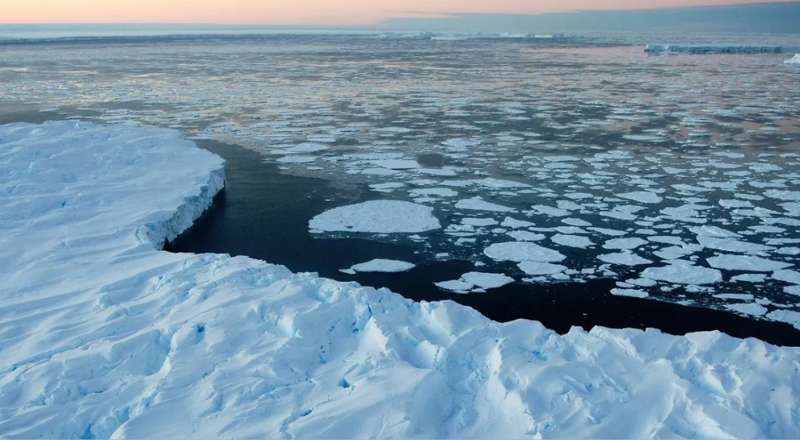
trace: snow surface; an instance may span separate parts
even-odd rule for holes
[[[432,213],[433,208],[411,202],[388,200],[375,200],[331,209],[313,218],[309,223],[310,231],[373,233],[419,233],[442,228],[439,221]]]
[[[39,125],[19,124],[0,127],[0,195],[3,201],[0,258],[4,281],[0,296],[0,433],[2,437],[96,438],[195,437],[383,437],[695,437],[800,437],[796,402],[800,399],[799,350],[779,348],[754,339],[739,340],[714,331],[675,337],[653,330],[574,329],[562,337],[532,321],[493,323],[473,310],[451,302],[415,303],[389,291],[323,279],[245,257],[211,254],[174,254],[160,251],[161,244],[190,226],[224,184],[223,160],[193,146],[176,131],[68,122]],[[800,321],[795,311],[771,311],[780,320]]]

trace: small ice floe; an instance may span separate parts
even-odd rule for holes
[[[584,249],[593,246],[594,244],[590,239],[584,236],[574,235],[558,234],[551,237],[551,241],[558,244],[563,246],[579,248]]]
[[[730,310],[744,314],[756,316],[762,316],[767,313],[767,309],[759,304],[753,303],[740,303],[736,304],[728,304],[724,306],[726,308]]]
[[[681,260],[672,260],[668,266],[658,267],[649,267],[642,272],[642,277],[649,278],[654,280],[677,284],[692,285],[699,285],[714,284],[722,281],[723,277],[719,270],[697,266],[687,261]]]
[[[472,198],[459,200],[454,207],[458,209],[475,210],[493,212],[514,212],[516,209],[484,201],[480,196],[477,196]]]
[[[393,273],[404,272],[414,268],[414,264],[398,260],[378,259],[373,259],[371,261],[354,265],[350,269],[355,272],[374,272]]]
[[[615,253],[599,255],[597,258],[606,263],[618,265],[631,266],[643,265],[652,263],[652,261],[641,257],[633,253],[625,252],[621,252],[619,253]]]
[[[643,203],[648,204],[658,204],[664,199],[655,193],[647,191],[637,191],[633,192],[618,194],[615,195],[618,197]]]
[[[707,259],[709,265],[715,268],[726,270],[737,271],[766,272],[770,272],[788,268],[794,265],[793,264],[770,260],[758,257],[747,255],[722,255],[708,258]]]
[[[335,208],[314,217],[309,223],[309,227],[312,233],[327,232],[382,233],[415,233],[424,232],[441,228],[439,221],[432,213],[433,208],[411,202],[387,200],[376,200]]]
[[[514,229],[518,228],[522,228],[534,226],[534,223],[526,221],[518,220],[510,217],[506,217],[501,224],[501,226]]]
[[[483,251],[485,255],[497,261],[530,262],[551,263],[560,262],[566,259],[566,256],[557,251],[529,242],[505,242],[503,243],[496,243],[489,246]]]
[[[627,289],[615,288],[610,291],[612,295],[620,296],[624,296],[638,298],[646,298],[650,295],[648,293],[642,290],[636,289]]]
[[[648,241],[637,237],[626,238],[612,239],[605,242],[602,247],[605,249],[611,249],[630,250],[635,249],[643,245],[648,243]]]
[[[529,261],[523,261],[518,264],[518,268],[522,271],[531,276],[552,275],[562,273],[569,269],[566,266],[549,263],[541,263]]]
[[[479,292],[488,289],[498,288],[514,282],[514,279],[502,274],[478,272],[470,272],[462,275],[459,280],[453,280],[435,283],[436,286],[442,289],[458,293]]]

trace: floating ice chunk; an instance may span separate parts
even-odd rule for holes
[[[397,189],[401,188],[405,186],[405,184],[401,182],[385,182],[387,183],[372,184],[368,186],[374,190],[380,192],[391,192]]]
[[[767,309],[759,304],[753,303],[741,303],[737,304],[728,304],[723,307],[733,311],[745,314],[756,316],[762,316],[767,313]]]
[[[572,235],[558,234],[551,237],[551,241],[564,246],[579,248],[585,248],[593,246],[594,244],[590,239],[584,236]]]
[[[731,231],[721,228],[715,226],[705,225],[704,226],[694,227],[689,228],[692,232],[698,235],[702,235],[706,236],[722,238],[741,238],[741,235]]]
[[[601,234],[608,236],[613,236],[620,237],[629,234],[625,231],[605,228],[595,227],[589,227],[588,229]]]
[[[317,158],[316,156],[291,155],[290,155],[289,156],[285,156],[278,159],[277,158],[277,162],[288,164],[298,164],[315,162]]]
[[[789,310],[775,310],[767,314],[767,318],[777,321],[785,322],[793,325],[795,328],[800,329],[800,312],[793,311]]]
[[[466,293],[470,291],[474,286],[473,284],[458,280],[452,280],[448,281],[440,282],[435,283],[436,286],[444,290],[450,291],[458,293]]]
[[[786,282],[792,284],[796,284],[800,285],[800,272],[792,270],[778,270],[771,274],[772,278],[777,280]]]
[[[498,288],[514,282],[514,279],[503,274],[476,272],[470,272],[462,275],[460,279],[435,283],[436,286],[444,290],[452,291],[458,293],[467,293],[472,291]]]
[[[599,255],[597,258],[604,262],[611,264],[630,266],[643,265],[652,263],[652,261],[641,257],[633,253],[622,252],[618,253],[615,253]]]
[[[293,147],[285,149],[286,152],[290,154],[307,153],[313,153],[328,150],[329,148],[328,146],[315,143],[302,143]]]
[[[561,220],[563,223],[576,227],[587,227],[592,225],[592,224],[586,221],[576,218],[569,218]]]
[[[642,277],[670,283],[690,285],[697,285],[714,284],[722,281],[723,279],[721,272],[715,269],[696,266],[687,261],[679,260],[672,260],[668,266],[660,267],[649,267],[642,272]]]
[[[505,180],[493,178],[484,178],[486,179],[475,180],[475,183],[481,186],[494,189],[511,189],[530,188],[531,185],[519,182],[509,180]]]
[[[514,282],[514,279],[503,274],[476,272],[470,272],[462,275],[461,280],[467,283],[469,283],[484,289],[498,288]]]
[[[785,60],[784,59],[784,64],[789,64],[800,65],[800,54],[795,54],[792,58]]]
[[[706,248],[731,252],[744,253],[753,254],[773,250],[773,247],[759,244],[742,241],[730,238],[719,238],[703,235],[699,235],[697,238],[698,243]]]
[[[647,191],[636,191],[638,192],[633,192],[618,194],[615,196],[622,198],[631,200],[647,204],[658,204],[664,199],[655,193]]]
[[[550,216],[559,217],[570,215],[570,211],[544,205],[536,205],[531,208],[536,211],[542,214]]]
[[[448,197],[454,197],[458,195],[458,192],[448,188],[423,188],[419,189],[414,189],[408,192],[413,197],[425,196]]]
[[[514,212],[516,209],[484,201],[479,195],[473,198],[460,200],[456,203],[455,208],[460,209],[485,211],[494,212]]]
[[[464,218],[460,221],[463,224],[480,227],[497,225],[498,221],[494,219],[490,218]]]
[[[534,223],[526,221],[518,220],[510,217],[506,217],[500,225],[504,227],[511,228],[523,228],[527,227],[534,226]]]
[[[532,276],[551,275],[564,272],[568,269],[566,266],[548,263],[540,263],[529,261],[523,261],[518,264],[519,269],[527,274]]]
[[[770,260],[754,256],[732,255],[723,255],[707,258],[709,265],[715,268],[726,270],[739,271],[766,272],[771,272],[787,268],[793,266],[793,264]]]
[[[545,239],[546,237],[545,235],[528,231],[511,231],[506,233],[513,238],[518,241],[539,241]]]
[[[736,282],[762,283],[766,280],[766,274],[741,274],[731,278],[731,281]]]
[[[395,170],[403,170],[416,169],[421,167],[415,160],[393,159],[387,159],[385,160],[373,160],[369,161],[372,165],[388,169]]]
[[[309,224],[310,231],[374,233],[415,233],[424,232],[441,228],[439,221],[432,213],[433,208],[418,204],[403,201],[377,200],[332,209],[313,218]]]
[[[404,272],[414,268],[416,266],[411,263],[395,260],[381,259],[374,259],[368,262],[358,264],[351,266],[351,269],[357,272],[384,272],[389,273]]]
[[[491,245],[484,250],[484,254],[495,260],[519,262],[527,261],[547,263],[561,262],[567,257],[554,250],[547,248],[528,242],[506,242],[504,243],[496,243]]]
[[[637,298],[646,298],[650,295],[648,293],[642,290],[634,289],[622,289],[616,288],[611,290],[611,294],[619,296],[625,296]]]
[[[750,301],[754,300],[754,296],[751,294],[744,294],[726,293],[721,294],[717,294],[713,295],[714,298],[723,299],[734,299],[739,300]]]
[[[764,196],[771,198],[786,201],[800,201],[800,191],[796,191],[780,190],[772,189],[764,192]]]
[[[681,238],[676,236],[650,236],[646,238],[651,242],[669,244],[680,246],[685,244]]]
[[[643,245],[648,243],[648,241],[637,237],[631,237],[629,238],[624,238],[612,239],[605,242],[602,247],[606,249],[613,249],[630,250],[635,249]]]
[[[658,136],[644,135],[624,135],[623,138],[627,140],[638,142],[647,142],[658,143],[665,142],[664,138]]]

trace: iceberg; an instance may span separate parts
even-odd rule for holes
[[[161,245],[192,225],[225,183],[224,160],[198,148],[174,130],[61,122],[0,126],[0,225],[0,274],[0,436],[12,438],[279,437],[305,438],[597,437],[727,437],[788,438],[800,436],[796,402],[800,400],[799,349],[777,347],[755,339],[740,340],[715,331],[673,337],[655,330],[574,329],[562,336],[533,321],[495,322],[456,302],[413,302],[387,290],[334,281],[241,256],[164,252]],[[490,274],[472,273],[467,282],[489,286],[501,281]],[[545,250],[527,247],[501,253],[537,255]],[[799,320],[792,312],[778,311],[785,320]],[[639,295],[631,289],[617,294]]]
[[[784,61],[785,64],[791,64],[800,65],[800,54],[795,54],[791,59],[785,60]]]

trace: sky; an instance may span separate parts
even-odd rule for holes
[[[56,23],[187,23],[322,26],[362,26],[377,25],[389,19],[406,18],[433,18],[449,14],[537,14],[561,12],[642,9],[708,5],[720,5],[746,3],[766,3],[770,1],[748,0],[394,0],[390,1],[368,0],[0,0],[0,23],[11,24]]]

